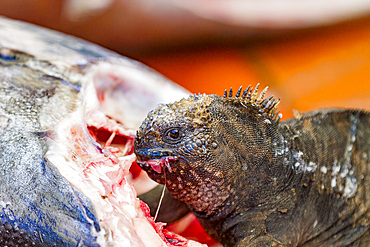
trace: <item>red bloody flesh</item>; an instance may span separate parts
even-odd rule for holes
[[[112,135],[112,132],[109,131],[104,129],[98,129],[92,126],[89,126],[88,129],[91,136],[95,138],[95,140],[103,146],[105,145]],[[127,144],[128,141],[133,142],[135,138],[119,135],[117,132],[114,137],[110,144],[110,146],[123,145]],[[132,177],[134,179],[138,177],[141,171],[141,169],[138,164],[135,162],[131,165],[130,170]],[[133,153],[133,145],[130,145],[132,149],[128,150],[127,155],[128,155]]]

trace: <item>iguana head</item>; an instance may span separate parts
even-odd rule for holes
[[[259,96],[257,93],[258,85],[254,91],[248,87],[241,95],[241,88],[233,98],[231,90],[222,97],[215,95],[194,95],[171,104],[161,105],[156,109],[150,112],[137,132],[135,143],[135,151],[138,163],[148,174],[151,178],[160,183],[165,184],[172,195],[192,206],[198,212],[210,212],[223,202],[234,193],[238,184],[248,172],[253,173],[265,161],[272,158],[274,152],[271,147],[272,138],[265,138],[273,134],[280,117],[276,112],[276,107],[279,101],[271,98],[262,100],[267,87]]]

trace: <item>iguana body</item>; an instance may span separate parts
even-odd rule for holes
[[[257,96],[257,86],[255,90],[246,89],[240,97],[240,89],[234,98],[231,91],[223,97],[215,95],[195,95],[172,104],[162,105],[150,113],[138,131],[135,146],[138,162],[153,180],[165,185],[174,197],[188,204],[208,233],[225,246],[369,246],[369,202],[368,197],[370,189],[369,167],[370,159],[370,113],[361,111],[334,109],[313,112],[279,123],[280,116],[276,111],[278,101],[273,98],[263,99],[265,90]]]

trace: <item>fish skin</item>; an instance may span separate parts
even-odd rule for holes
[[[57,165],[50,160],[56,156],[50,153],[50,147],[55,146],[59,124],[81,107],[85,107],[83,111],[89,111],[88,107],[95,107],[95,102],[87,104],[86,99],[88,85],[94,84],[101,97],[109,100],[101,107],[108,111],[111,118],[128,126],[127,134],[133,133],[140,123],[137,119],[144,118],[147,113],[156,103],[173,100],[165,97],[184,97],[187,92],[141,64],[100,47],[72,37],[25,23],[0,17],[0,193],[0,246],[85,246],[114,245],[114,240],[97,241],[97,235],[111,234],[107,226],[103,226],[94,203],[89,195],[80,190],[59,170],[62,163]],[[136,246],[149,246],[145,241],[131,232],[128,241]],[[127,99],[128,94],[138,93],[138,88],[146,98],[137,95],[144,104]],[[138,216],[133,227],[150,225]],[[135,109],[122,114],[121,110],[122,106]],[[81,123],[82,129],[87,132],[86,123]],[[162,92],[150,90],[154,88],[161,88]],[[153,228],[150,234],[156,234]],[[159,246],[164,246],[166,242],[162,242]],[[97,148],[100,144],[92,143]],[[132,189],[128,183],[126,188]]]
[[[1,72],[0,77],[0,172],[1,176],[0,199],[1,207],[0,226],[0,243],[6,245],[24,244],[26,240],[32,245],[44,244],[54,246],[74,246],[79,245],[98,246],[90,228],[94,228],[96,232],[100,231],[96,213],[90,201],[64,178],[45,156],[47,149],[47,139],[56,123],[74,109],[73,102],[78,96],[79,91],[74,87],[68,84],[64,78],[53,77],[39,70],[34,69],[26,64],[31,63],[39,63],[35,57],[12,51],[7,49],[8,56],[3,55],[0,59]],[[45,111],[47,107],[58,108],[58,113],[51,116]],[[57,97],[63,97],[71,101],[58,101],[60,105],[52,105]],[[11,234],[7,234],[10,227],[14,230]],[[42,67],[41,61],[37,66]]]

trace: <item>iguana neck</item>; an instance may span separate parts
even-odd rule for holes
[[[221,241],[219,236],[227,234],[225,236],[235,235],[235,239],[241,239],[237,236],[239,231],[234,229],[236,225],[249,219],[256,219],[251,215],[258,214],[262,215],[266,214],[279,205],[281,200],[285,200],[289,201],[289,198],[294,196],[292,192],[294,177],[294,171],[288,164],[295,158],[289,150],[289,134],[282,129],[276,128],[273,136],[266,137],[269,141],[269,147],[265,147],[266,150],[270,150],[268,157],[260,157],[264,160],[256,165],[250,165],[247,169],[244,164],[252,164],[257,161],[254,157],[252,160],[245,159],[243,164],[236,163],[233,170],[229,175],[231,183],[227,199],[210,214],[209,212],[198,212],[194,211],[194,213],[212,236]],[[252,232],[256,229],[262,230],[258,225],[262,222],[255,222],[249,226]],[[228,241],[233,238],[227,237]],[[281,195],[285,196],[282,199]]]
[[[268,147],[264,147],[272,155],[269,157],[260,157],[264,160],[256,166],[251,166],[244,170],[242,165],[236,164],[230,177],[233,177],[233,183],[231,184],[229,196],[218,208],[214,213],[210,215],[203,212],[194,212],[200,221],[212,236],[224,243],[228,242],[231,247],[236,245],[233,239],[242,239],[249,235],[252,237],[262,235],[266,230],[266,218],[273,212],[294,212],[294,208],[299,206],[303,202],[298,202],[297,198],[304,200],[308,198],[315,172],[317,168],[318,156],[317,152],[323,151],[312,148],[315,145],[307,141],[312,137],[310,131],[293,128],[291,122],[278,124],[273,132],[273,136],[264,137],[269,140]],[[256,160],[247,160],[243,163],[250,164]],[[294,223],[286,229],[294,230]],[[311,155],[311,160],[307,160],[307,154]],[[243,231],[238,230],[242,225]],[[221,239],[222,236],[226,236],[226,239]],[[290,217],[286,218],[291,221]]]
[[[207,229],[209,234],[226,246],[236,246],[238,240],[248,238],[252,239],[256,236],[260,236],[266,233],[266,218],[273,212],[293,212],[297,202],[297,193],[304,194],[310,189],[302,186],[302,190],[296,188],[300,182],[304,173],[298,173],[293,164],[300,162],[300,158],[296,150],[290,149],[294,146],[291,133],[285,128],[278,128],[273,138],[269,136],[271,143],[270,149],[275,153],[271,159],[265,160],[263,164],[258,166],[252,173],[238,169],[234,169],[233,177],[238,178],[235,183],[231,186],[232,191],[227,199],[214,214],[208,216],[204,213],[194,212],[203,226]],[[310,181],[311,174],[307,174],[305,180]],[[292,230],[294,224],[291,222],[291,227],[286,228]]]

